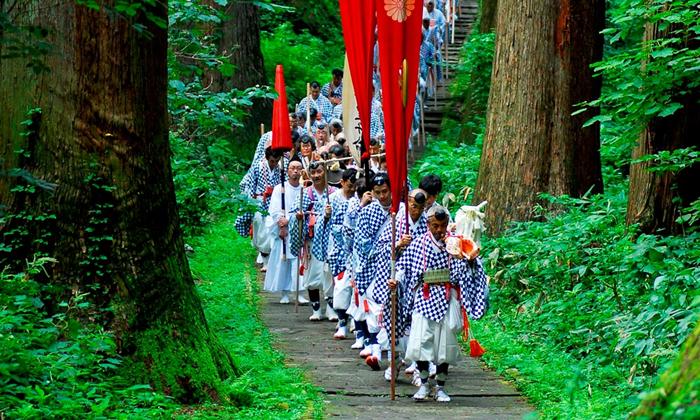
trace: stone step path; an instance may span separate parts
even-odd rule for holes
[[[396,400],[391,401],[389,397],[390,387],[382,372],[371,371],[359,356],[357,350],[350,349],[353,340],[333,340],[336,322],[312,322],[308,320],[311,310],[308,306],[299,306],[299,312],[295,313],[293,304],[279,305],[279,295],[262,292],[262,317],[266,325],[276,338],[276,347],[287,355],[289,364],[304,370],[311,381],[322,389],[326,406],[326,418],[360,419],[431,418],[518,419],[533,411],[516,391],[492,372],[485,370],[479,360],[465,356],[463,361],[450,367],[446,389],[452,398],[449,404],[439,404],[433,401],[417,403],[410,398],[418,389],[410,383],[410,377],[400,375],[396,390]],[[387,363],[385,354],[383,364]]]
[[[401,374],[397,383],[395,401],[389,399],[390,387],[389,382],[385,380],[383,370],[379,372],[372,371],[359,356],[359,350],[349,349],[354,340],[349,339],[340,341],[333,339],[336,323],[327,321],[313,322],[307,320],[312,310],[307,306],[300,306],[297,314],[293,304],[279,305],[279,294],[261,292],[262,312],[263,321],[276,338],[276,347],[288,356],[287,363],[305,371],[312,382],[321,388],[324,395],[326,417],[344,419],[393,419],[406,418],[429,419],[518,419],[534,411],[513,387],[485,368],[479,360],[464,356],[464,360],[450,367],[446,390],[452,398],[451,403],[441,404],[431,401],[417,403],[411,399],[417,388],[411,384],[410,377]],[[461,0],[455,34],[455,43],[450,45],[448,54],[451,78],[458,62],[460,50],[476,18],[478,6],[476,0]],[[431,100],[425,112],[426,132],[433,134],[439,133],[443,115],[451,103],[447,89],[451,79],[447,79],[439,85],[435,101]],[[418,157],[423,150],[420,146],[411,157]],[[383,369],[387,367],[386,353],[384,353]],[[260,275],[258,279],[262,284],[264,276]]]
[[[448,45],[448,53],[446,58],[443,49],[443,59],[447,58],[447,64],[449,67],[449,79],[445,78],[438,84],[437,91],[434,99],[426,101],[427,106],[424,112],[425,126],[426,133],[436,135],[439,133],[444,114],[449,110],[450,102],[450,95],[448,89],[450,84],[454,78],[454,73],[459,61],[459,57],[462,46],[466,41],[472,26],[477,18],[478,4],[475,0],[461,0],[457,13],[458,18],[455,23],[455,42]]]

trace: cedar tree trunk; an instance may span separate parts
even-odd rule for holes
[[[689,205],[700,196],[700,190],[697,186],[697,181],[700,177],[700,164],[678,172],[652,172],[648,170],[653,162],[633,163],[630,168],[630,182],[626,220],[628,224],[638,223],[642,231],[648,233],[659,231],[666,234],[677,233],[682,227],[674,222],[679,215],[679,209]],[[686,90],[685,96],[675,99],[684,106],[672,115],[664,118],[658,117],[652,119],[640,135],[639,142],[632,154],[632,160],[665,150],[672,150],[693,146],[700,147],[700,89],[696,88]],[[644,40],[649,41],[662,38],[666,35],[655,24],[650,23],[646,25]],[[677,48],[692,47],[689,45],[676,45]]]
[[[41,249],[58,261],[48,272],[50,281],[69,293],[101,291],[92,293],[98,304],[112,309],[112,317],[107,321],[116,338],[118,350],[125,358],[130,374],[138,384],[146,382],[184,402],[227,399],[222,381],[236,373],[230,356],[209,329],[188,266],[178,219],[170,161],[166,99],[167,77],[167,31],[140,15],[132,19],[89,9],[70,1],[47,5],[41,0],[18,1],[11,17],[25,25],[37,25],[47,29],[52,50],[45,60],[50,70],[36,77],[25,69],[26,58],[4,59],[0,64],[0,134],[5,169],[20,166],[36,177],[56,185],[54,191],[27,196],[9,191],[18,181],[1,180],[0,201],[12,213],[21,209],[50,212],[56,216],[50,239]],[[20,125],[28,108],[41,108],[32,118],[30,139],[20,134]],[[159,2],[148,11],[167,23],[167,3]],[[135,23],[146,26],[147,34],[134,30]],[[21,148],[26,152],[20,157],[12,151]]]
[[[479,17],[479,33],[486,33],[494,31],[496,27],[496,15],[498,4],[498,0],[481,0],[480,4]]]
[[[225,76],[217,71],[210,72],[212,91],[218,91],[229,90],[233,88],[241,90],[258,85],[267,85],[264,63],[260,42],[260,30],[259,7],[250,2],[237,0],[229,3],[225,9],[226,18],[217,30],[219,41],[219,53],[228,59],[234,68],[231,76]],[[243,122],[243,127],[233,127],[232,137],[236,146],[233,150],[240,150],[241,146],[248,149],[256,144],[260,136],[258,128],[262,122],[271,129],[272,101],[260,98],[253,100],[253,104],[248,110],[249,115]],[[214,7],[220,7],[212,0],[206,1]]]
[[[496,44],[487,118],[487,125],[474,201],[488,200],[492,232],[499,234],[509,222],[529,220],[539,193],[580,196],[590,190],[598,193],[603,189],[599,148],[599,127],[582,128],[583,123],[597,113],[593,110],[571,117],[577,103],[598,98],[600,91],[600,79],[594,77],[589,65],[601,59],[603,39],[599,32],[604,26],[604,0],[583,2],[544,0],[500,0],[498,4]]]

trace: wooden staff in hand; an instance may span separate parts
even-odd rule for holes
[[[284,165],[284,155],[280,160],[279,165],[281,173],[281,179],[282,179],[280,192],[281,194],[281,206],[282,214],[286,216],[286,208],[285,191],[286,171]],[[287,252],[286,239],[282,237],[282,261],[286,261],[287,257],[286,256]]]
[[[295,309],[295,313],[298,313],[300,280],[301,270],[303,266],[303,260],[306,256],[304,239],[303,236],[303,227],[304,219],[302,216],[301,220],[297,219],[299,227],[299,235],[300,247],[298,259],[298,265],[296,275],[296,290]],[[303,185],[299,194],[299,211],[302,211],[304,188]]]
[[[390,327],[391,331],[390,338],[391,354],[390,367],[391,371],[390,394],[390,399],[395,401],[396,371],[396,348],[395,344],[396,338],[396,328],[397,306],[397,297],[396,284],[392,287],[392,281],[394,281],[395,274],[396,254],[396,213],[392,212],[391,216],[392,230],[392,238],[391,265],[389,285],[391,289],[391,320]]]

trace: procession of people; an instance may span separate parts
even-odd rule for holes
[[[307,94],[294,108],[276,111],[277,122],[282,116],[290,122],[276,126],[278,134],[262,133],[250,170],[241,182],[241,191],[259,203],[256,213],[241,213],[236,221],[237,232],[245,236],[250,235],[259,254],[258,261],[265,274],[264,291],[280,294],[279,304],[308,304],[310,324],[326,320],[336,323],[336,330],[330,339],[344,340],[363,357],[369,369],[383,371],[385,378],[393,384],[402,369],[418,389],[412,397],[419,402],[432,397],[439,402],[449,402],[450,398],[445,388],[449,365],[460,360],[459,333],[469,337],[469,318],[478,319],[485,313],[488,300],[488,283],[478,251],[483,212],[465,222],[463,209],[459,219],[436,201],[442,189],[442,180],[436,175],[425,176],[414,189],[404,174],[398,187],[388,172],[385,109],[382,103],[382,85],[378,57],[375,52],[369,131],[363,135],[370,140],[363,144],[362,137],[353,135],[353,129],[362,132],[356,121],[343,121],[343,70],[333,69],[330,83],[310,82]],[[439,53],[444,37],[445,16],[439,9],[446,3],[429,0],[423,12],[416,107],[424,106],[422,97],[430,94],[428,77],[438,81],[442,76]],[[273,137],[287,136],[288,126],[290,145],[281,151],[273,146]],[[413,128],[409,134],[409,145],[417,133],[415,127],[421,113],[413,112]]]

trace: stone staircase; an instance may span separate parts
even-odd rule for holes
[[[447,88],[454,78],[455,74],[455,70],[459,61],[460,51],[470,32],[473,24],[477,18],[478,6],[478,2],[474,0],[460,0],[457,13],[458,18],[455,23],[454,43],[448,43],[447,63],[448,67],[447,72],[443,71],[443,79],[438,85],[437,91],[434,99],[426,101],[426,107],[424,111],[425,127],[426,134],[436,135],[440,131],[442,119],[450,104],[450,96]],[[443,49],[443,61],[445,58],[444,47]],[[448,78],[444,77],[446,73]]]

